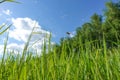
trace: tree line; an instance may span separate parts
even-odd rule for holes
[[[110,1],[106,3],[106,9],[104,11],[104,15],[100,15],[96,13],[91,16],[91,20],[90,21],[85,23],[81,26],[76,29],[76,34],[75,36],[71,38],[69,37],[61,38],[60,44],[55,44],[54,48],[55,48],[58,54],[60,53],[61,54],[62,49],[66,49],[63,51],[66,51],[69,55],[69,53],[74,51],[75,53],[80,52],[81,48],[86,48],[87,46],[91,46],[92,50],[94,48],[102,48],[101,43],[102,45],[104,40],[106,44],[107,49],[108,48],[117,47],[120,45],[120,2],[115,3]]]

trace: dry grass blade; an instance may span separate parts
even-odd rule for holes
[[[15,0],[3,0],[1,1],[0,2],[0,3],[9,2],[19,3],[21,3]]]

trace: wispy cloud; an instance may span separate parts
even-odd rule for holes
[[[9,9],[1,11],[5,14],[10,16],[12,13],[13,12],[9,10]]]

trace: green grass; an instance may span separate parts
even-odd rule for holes
[[[107,50],[105,41],[103,41],[103,44],[99,45],[104,47],[102,48],[91,48],[89,43],[91,42],[87,41],[85,44],[81,44],[79,48],[80,53],[76,53],[72,50],[71,49],[68,57],[67,55],[66,48],[70,47],[66,45],[66,42],[62,47],[60,56],[58,56],[57,50],[55,47],[51,52],[50,45],[51,41],[49,41],[49,45],[44,45],[42,53],[40,56],[36,55],[37,56],[32,56],[33,53],[27,53],[27,49],[29,44],[30,39],[32,35],[33,34],[31,34],[24,48],[22,57],[19,55],[15,56],[11,55],[8,56],[6,51],[7,41],[7,39],[4,45],[4,55],[1,62],[0,63],[0,80],[119,80],[120,78],[120,48],[114,48],[108,49]],[[81,46],[85,45],[86,47],[84,48]],[[3,58],[6,54],[7,58]],[[14,52],[11,52],[11,54],[14,54]],[[48,46],[49,49],[45,48]],[[49,52],[46,51],[48,50]]]
[[[79,40],[73,42],[76,43],[74,44],[79,43],[78,48],[77,47],[78,52],[75,52],[73,46],[72,48],[67,44],[71,44],[69,42],[63,43],[61,47],[60,53],[57,52],[59,52],[57,48],[55,48],[51,49],[51,39],[50,41],[51,35],[50,36],[49,41],[47,46],[45,41],[41,54],[42,55],[34,55],[33,57],[33,54],[40,54],[38,53],[32,53],[28,51],[29,45],[30,40],[32,36],[34,28],[33,29],[28,39],[22,52],[22,55],[12,55],[16,53],[14,51],[10,52],[7,52],[7,44],[9,36],[8,38],[8,35],[4,44],[3,52],[3,56],[0,60],[0,80],[120,80],[120,47],[115,47],[107,48],[104,36],[101,44],[91,44],[95,42],[96,41],[85,40],[83,45],[81,37]],[[0,36],[8,30],[11,26],[11,25],[6,26],[6,24],[4,24],[0,26]],[[116,37],[118,42],[114,44],[119,44],[120,40],[119,42],[117,31],[116,32]],[[7,1],[12,2],[17,2],[14,0],[7,0]],[[0,2],[1,3],[5,2],[6,0],[4,0]],[[110,26],[113,28],[114,28],[112,25]]]

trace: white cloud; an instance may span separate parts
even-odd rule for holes
[[[9,52],[14,51],[13,55],[14,54],[19,54],[17,53],[21,54],[22,49],[23,51],[24,45],[24,44],[11,43],[9,44],[8,44],[6,49],[6,53],[11,53]],[[4,56],[3,55],[4,45],[0,45],[0,57]]]
[[[10,51],[14,50],[16,52],[16,54],[19,50],[21,54],[23,50],[26,42],[27,42],[27,40],[33,28],[36,27],[34,30],[34,35],[33,33],[32,37],[30,41],[29,48],[30,51],[37,51],[39,55],[40,55],[40,54],[42,50],[42,46],[44,42],[44,39],[46,39],[46,35],[50,35],[50,32],[43,29],[41,27],[38,22],[39,21],[33,20],[31,18],[25,17],[27,18],[13,18],[11,19],[13,26],[13,27],[9,32],[9,39],[12,40],[13,40],[13,39],[17,41],[18,42],[9,41],[7,46],[7,50]],[[5,46],[1,45],[0,46],[0,55],[4,54],[3,53],[3,47]],[[47,44],[48,42],[48,38],[46,42]]]
[[[69,32],[69,34],[67,34],[69,38],[70,36],[71,38],[75,36],[76,35],[76,31],[72,31],[74,32]]]
[[[74,30],[70,36],[71,38],[75,36],[76,35],[76,31],[75,32]]]
[[[44,38],[47,33],[49,36],[50,32],[42,29],[38,22],[29,18],[15,18],[17,19],[12,18],[12,22],[14,27],[16,27],[12,30],[10,30],[9,36],[12,38],[17,40],[20,41],[26,42],[28,37],[29,37],[30,34],[33,28],[33,27],[37,27],[34,29],[34,33],[35,32],[40,34],[35,34],[32,36],[33,38],[32,37],[33,41],[39,39]]]
[[[10,16],[12,13],[8,8],[7,10],[3,10],[3,13]]]
[[[25,43],[26,41],[27,43],[27,40],[33,28],[36,27],[34,30],[34,34],[32,36],[30,43],[31,49],[37,50],[40,54],[42,48],[42,44],[43,44],[45,37],[46,39],[46,35],[50,35],[50,32],[42,29],[38,22],[35,20],[31,20],[33,19],[27,17],[25,18],[12,18],[11,20],[13,24],[14,28],[15,29],[10,30],[9,35],[10,38],[13,39],[17,40],[17,41]],[[8,48],[13,49],[18,49],[22,50],[24,46],[22,45],[24,44],[18,45],[18,43],[11,43],[13,44],[8,44]],[[32,45],[35,41],[39,41],[33,45],[33,47]]]
[[[24,44],[11,43],[9,45],[8,43],[7,49],[10,50],[8,49],[12,50],[21,51],[23,49],[24,45]]]
[[[4,46],[2,45],[0,45],[0,56],[2,56],[3,52],[3,50]]]

